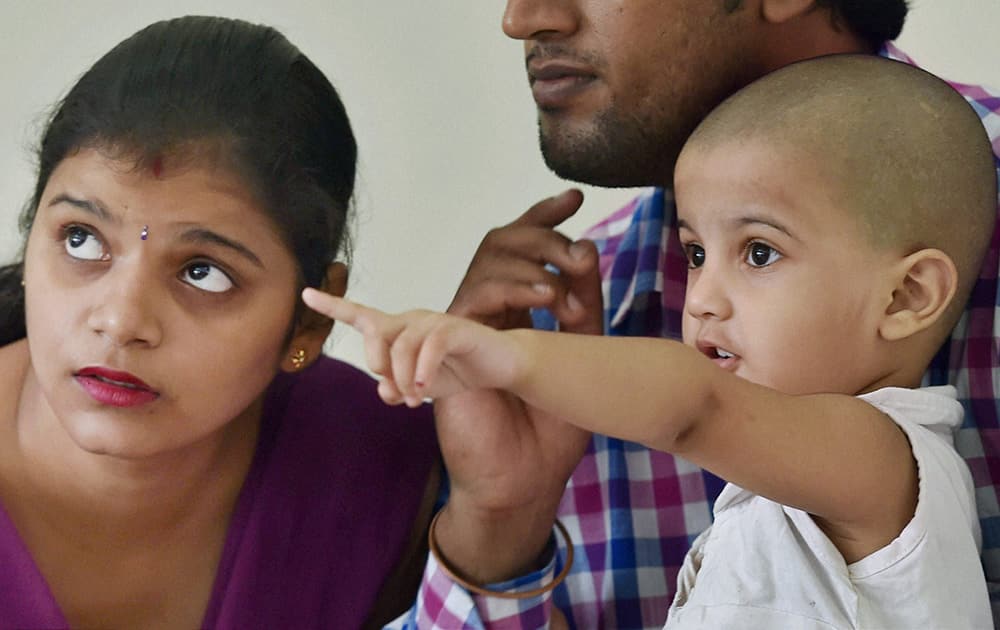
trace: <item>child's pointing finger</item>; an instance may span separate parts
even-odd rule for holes
[[[308,287],[303,290],[302,295],[303,302],[309,307],[323,315],[357,328],[360,319],[368,312],[373,311],[359,304]]]

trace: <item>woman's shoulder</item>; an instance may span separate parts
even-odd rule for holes
[[[299,386],[307,386],[319,385],[320,389],[330,392],[330,384],[349,387],[355,395],[359,395],[363,398],[367,398],[366,391],[370,388],[374,393],[377,382],[372,376],[355,366],[347,362],[323,355],[306,369],[296,374],[287,375],[299,382]]]
[[[391,522],[404,534],[409,531],[433,466],[440,458],[430,404],[414,409],[386,405],[377,397],[377,381],[361,370],[335,359],[323,357],[302,372],[279,375],[268,391],[257,455],[254,466],[264,493],[275,503],[293,511],[299,496],[311,510],[343,509],[349,505],[365,505],[365,514],[388,527]]]
[[[344,622],[345,610],[362,618],[402,556],[414,530],[423,538],[426,524],[419,510],[429,487],[435,497],[438,479],[431,474],[439,458],[429,406],[413,409],[384,406],[378,398],[375,380],[351,365],[323,357],[309,367],[295,374],[280,373],[267,392],[258,451],[233,518],[231,538],[241,540],[239,562],[231,560],[227,589],[228,614],[240,619],[241,627],[277,610],[275,602],[290,601],[303,615],[280,617],[285,620],[326,619]],[[332,611],[329,617],[315,617],[321,611]]]
[[[378,381],[369,374],[349,363],[322,355],[308,368],[299,373],[281,375],[275,385],[281,386],[280,380],[286,380],[285,386],[292,392],[295,404],[315,408],[326,403],[337,409],[370,410],[380,415],[422,416],[427,414],[429,406],[413,409],[402,406],[389,406],[380,399],[377,392]]]
[[[280,418],[282,426],[293,423],[297,428],[312,434],[333,434],[340,438],[376,439],[384,443],[418,440],[429,446],[435,443],[432,406],[426,404],[414,409],[403,406],[388,406],[380,399],[377,392],[377,381],[365,372],[345,362],[324,356],[300,373],[279,375],[269,390],[265,408],[266,417],[273,419]]]

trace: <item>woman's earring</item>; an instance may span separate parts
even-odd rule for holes
[[[297,370],[301,369],[304,365],[306,360],[306,353],[304,349],[299,348],[294,351],[291,356],[290,359],[293,369]]]

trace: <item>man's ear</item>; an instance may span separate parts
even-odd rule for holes
[[[815,0],[761,0],[761,15],[768,22],[774,24],[780,24],[805,14],[814,8],[816,4]]]
[[[922,249],[904,258],[898,263],[891,300],[879,327],[879,332],[883,339],[893,341],[906,338],[928,328],[938,321],[951,303],[957,290],[958,274],[955,264],[947,254],[938,249]]]
[[[300,316],[281,366],[282,370],[289,372],[297,372],[314,361],[322,354],[323,346],[333,327],[334,321],[302,305]],[[348,269],[343,263],[336,262],[329,265],[321,290],[338,297],[343,297],[347,289]]]

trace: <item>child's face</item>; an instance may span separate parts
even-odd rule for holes
[[[295,261],[271,223],[236,179],[221,171],[192,168],[156,174],[132,170],[132,164],[110,161],[94,150],[85,150],[64,160],[54,171],[41,199],[25,253],[26,313],[31,362],[44,400],[43,412],[53,414],[73,441],[85,451],[140,458],[191,445],[221,429],[255,402],[273,377],[283,355],[285,337],[294,312],[297,275]]]
[[[825,170],[807,155],[760,144],[726,142],[710,148],[696,147],[685,149],[675,174],[680,237],[690,263],[683,321],[684,342],[701,350],[719,366],[749,380],[789,393],[859,393],[883,375],[885,351],[878,334],[878,321],[886,310],[891,291],[881,270],[888,269],[890,252],[876,252],[867,242],[856,223],[841,207]]]

